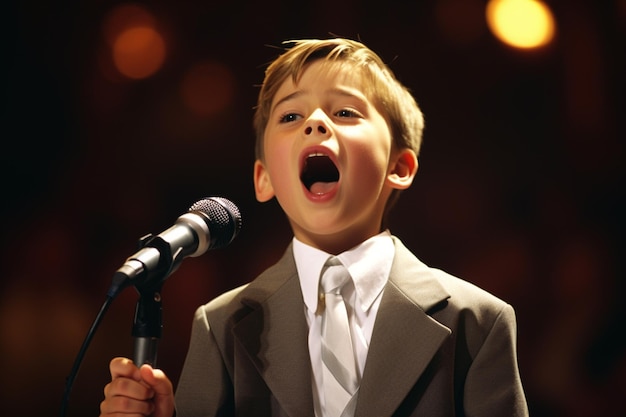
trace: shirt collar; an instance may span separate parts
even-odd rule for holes
[[[357,298],[363,311],[367,311],[386,285],[393,260],[395,249],[390,232],[386,230],[374,236],[355,247],[338,255],[339,259],[348,270],[354,282]],[[330,254],[306,244],[293,237],[293,249],[302,292],[305,304],[310,311],[317,311],[319,279],[321,271]]]

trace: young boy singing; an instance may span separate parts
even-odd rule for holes
[[[138,369],[129,359],[117,358],[110,363],[112,380],[105,388],[102,416],[129,413],[159,417],[186,416],[290,416],[294,417],[387,416],[528,416],[527,407],[517,366],[515,317],[513,307],[467,282],[421,263],[384,225],[384,218],[400,192],[410,186],[416,173],[424,119],[414,99],[376,54],[359,42],[343,39],[297,41],[268,67],[259,97],[254,120],[257,138],[254,178],[256,197],[261,203],[276,197],[288,219],[295,237],[280,260],[250,283],[222,295],[197,310],[188,353],[174,399],[172,384],[163,372],[145,365]]]

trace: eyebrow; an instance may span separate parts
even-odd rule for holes
[[[334,95],[352,98],[356,99],[364,103],[368,102],[367,101],[366,97],[362,95],[358,95],[352,92],[345,89],[339,88],[332,88],[325,93],[329,95]],[[298,90],[294,92],[283,97],[276,102],[272,107],[272,111],[281,104],[287,101],[295,99],[310,92],[307,90]]]
[[[272,111],[281,104],[285,102],[296,98],[308,92],[304,90],[298,90],[278,100],[272,107]]]

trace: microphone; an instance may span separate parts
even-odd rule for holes
[[[193,204],[187,213],[180,216],[173,226],[156,236],[148,235],[139,240],[140,250],[130,257],[126,261],[115,273],[105,301],[90,329],[79,351],[69,376],[67,377],[60,415],[65,416],[69,395],[84,355],[101,321],[112,302],[122,289],[130,285],[135,285],[140,295],[136,308],[132,334],[135,339],[134,362],[139,366],[145,363],[155,366],[158,341],[161,335],[161,297],[159,293],[161,285],[178,267],[184,258],[200,256],[208,250],[221,248],[230,244],[240,231],[242,223],[240,212],[236,205],[227,199],[220,197],[208,197]]]
[[[174,225],[156,236],[148,235],[141,238],[139,244],[141,249],[126,260],[124,264],[115,272],[112,284],[107,294],[113,299],[123,288],[133,284],[138,287],[147,287],[158,284],[166,279],[177,269],[184,258],[200,256],[210,249],[220,249],[230,244],[239,233],[242,223],[240,212],[236,205],[228,199],[220,197],[208,197],[195,203],[190,207],[189,211],[178,218]]]

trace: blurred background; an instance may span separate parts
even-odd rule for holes
[[[5,415],[40,416],[58,414],[67,375],[88,329],[103,302],[114,272],[135,250],[139,236],[164,231],[199,198],[220,195],[235,201],[242,213],[244,225],[239,236],[229,247],[186,260],[163,288],[163,336],[159,349],[159,364],[176,382],[186,351],[194,309],[220,293],[248,281],[277,260],[292,236],[277,203],[256,203],[252,183],[253,146],[252,113],[265,67],[279,52],[282,40],[336,35],[360,39],[378,53],[413,92],[425,114],[427,126],[417,179],[395,209],[390,228],[425,262],[471,281],[513,304],[518,316],[520,370],[533,417],[624,416],[626,392],[626,308],[624,304],[625,217],[626,1],[622,0],[418,0],[374,2],[284,1],[88,1],[11,1],[3,7],[2,168],[2,244],[0,274],[0,403]],[[116,298],[88,350],[70,397],[69,416],[98,415],[111,357],[132,355],[131,329],[137,294],[131,287]]]

